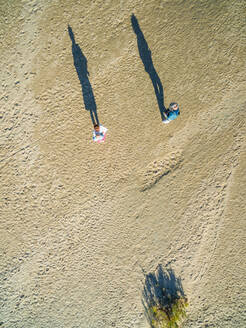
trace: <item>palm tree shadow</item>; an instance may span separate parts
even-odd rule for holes
[[[164,105],[164,98],[163,87],[160,79],[154,67],[152,59],[151,52],[146,41],[144,37],[144,35],[140,28],[138,21],[134,14],[132,14],[131,18],[131,22],[134,33],[135,32],[137,39],[138,48],[140,57],[143,63],[145,70],[149,75],[152,82],[154,88],[161,117],[162,121],[165,118],[163,112],[167,110],[166,109]]]
[[[72,52],[74,61],[74,65],[82,88],[82,92],[85,108],[86,110],[90,111],[90,114],[93,125],[98,124],[99,126],[99,121],[97,113],[97,108],[92,88],[88,77],[89,73],[87,67],[87,60],[80,47],[75,41],[74,35],[71,27],[68,24],[68,32],[72,42]]]
[[[153,327],[152,322],[152,317],[149,310],[153,305],[158,307],[165,308],[169,306],[171,300],[177,299],[181,297],[185,297],[181,281],[181,279],[176,277],[173,270],[171,268],[167,268],[164,272],[161,265],[158,265],[156,273],[150,273],[145,276],[145,281],[143,290],[142,295],[142,303],[144,307],[146,316],[149,323],[151,327]]]

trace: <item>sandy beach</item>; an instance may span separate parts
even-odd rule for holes
[[[142,1],[138,0],[89,0],[61,1],[30,0],[20,1],[0,0],[0,61],[1,65],[0,120],[0,175],[1,181],[0,198],[0,328],[150,328],[143,305],[143,292],[146,276],[161,267],[164,272],[171,270],[180,281],[189,304],[183,327],[196,328],[200,327],[237,328],[246,327],[246,144],[245,140],[246,122],[246,36],[246,2],[242,0],[197,1],[165,0]],[[90,105],[96,112],[100,123],[108,129],[105,142],[99,145],[92,140],[93,124],[90,113]],[[168,124],[162,124],[160,112],[161,97],[166,107],[175,100],[180,106],[180,116]],[[151,72],[146,71],[145,56],[151,61]],[[133,14],[139,26],[139,32],[134,31]]]

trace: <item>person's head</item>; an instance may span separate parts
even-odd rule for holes
[[[100,129],[99,125],[97,124],[95,124],[94,127],[95,131],[99,131]]]
[[[177,103],[173,102],[171,104],[170,102],[169,109],[170,110],[178,110],[179,109],[179,105]]]

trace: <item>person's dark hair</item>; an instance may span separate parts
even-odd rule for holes
[[[96,128],[100,126],[98,124],[94,124],[94,128]]]
[[[179,110],[179,106],[178,103],[174,102],[171,102],[169,106],[169,110],[172,111],[174,106],[177,105],[177,109]]]

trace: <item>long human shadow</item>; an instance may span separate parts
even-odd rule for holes
[[[164,308],[168,306],[172,300],[175,300],[181,297],[185,297],[185,296],[180,278],[176,277],[172,268],[168,268],[164,271],[161,265],[158,265],[157,269],[155,273],[150,273],[145,275],[145,279],[144,286],[142,294],[142,303],[144,307],[147,319],[152,327],[152,317],[149,311],[150,307],[155,306]]]
[[[138,21],[135,15],[133,13],[131,17],[131,22],[134,33],[135,32],[137,39],[138,48],[140,57],[142,61],[146,72],[148,73],[151,80],[154,88],[161,117],[162,121],[165,118],[163,112],[167,110],[166,109],[164,105],[164,98],[163,87],[160,79],[154,67],[151,54],[151,50],[150,50],[146,41],[144,37],[144,35],[140,28]]]
[[[87,67],[87,60],[80,47],[75,41],[74,35],[71,27],[68,24],[68,32],[72,42],[72,52],[74,61],[74,65],[82,88],[82,92],[85,108],[86,110],[90,111],[90,114],[93,125],[98,124],[99,126],[99,121],[97,113],[97,108],[96,104],[95,99],[89,78],[88,79],[89,73]]]

